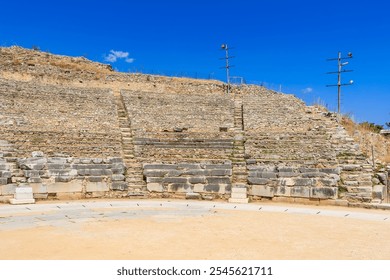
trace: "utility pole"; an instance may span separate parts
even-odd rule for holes
[[[347,57],[342,57],[341,52],[338,52],[338,57],[336,58],[327,59],[327,61],[331,61],[336,60],[338,61],[338,71],[334,72],[327,72],[327,74],[338,74],[338,80],[337,84],[327,85],[325,86],[330,87],[337,86],[338,88],[338,114],[340,117],[340,107],[341,91],[341,87],[344,86],[348,86],[353,84],[353,80],[349,80],[351,81],[348,83],[341,83],[341,73],[344,72],[351,72],[354,70],[342,70],[342,67],[348,64],[350,62],[342,62],[343,60],[350,59],[353,57],[351,52],[348,53]]]
[[[229,52],[228,54],[229,48],[227,44],[222,44],[221,46],[221,50],[225,50],[225,57],[220,59],[225,59],[226,63],[224,67],[220,67],[222,68],[226,68],[226,75],[227,89],[227,93],[231,92],[230,91],[230,78],[229,69],[235,66],[229,65],[229,58],[232,58],[234,57],[232,56],[229,57]]]

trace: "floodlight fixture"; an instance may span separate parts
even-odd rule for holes
[[[333,60],[337,60],[338,62],[338,71],[334,72],[329,72],[326,74],[337,74],[338,76],[338,80],[337,84],[329,85],[327,85],[327,87],[336,86],[338,87],[338,114],[340,117],[340,104],[341,90],[341,86],[346,86],[351,85],[353,84],[353,80],[349,80],[351,81],[348,83],[341,83],[341,73],[344,72],[352,72],[352,70],[342,70],[342,67],[349,64],[349,62],[348,61],[344,62],[341,60],[350,59],[353,57],[352,52],[348,52],[347,55],[347,57],[343,57],[341,56],[341,52],[338,52],[338,57],[336,58],[327,59],[328,61]]]

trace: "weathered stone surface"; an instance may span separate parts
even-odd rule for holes
[[[173,184],[169,184],[167,188],[168,192],[174,192],[183,193],[192,192],[192,185],[187,183],[171,183]]]
[[[207,184],[204,186],[204,190],[207,192],[219,192],[220,190],[220,185],[218,184]]]
[[[15,184],[10,184],[6,185],[1,185],[0,187],[0,191],[1,195],[7,196],[8,195],[14,195],[15,191],[15,188],[18,186]]]
[[[206,179],[209,185],[210,184],[231,184],[230,178],[226,177],[206,177]]]
[[[269,183],[270,181],[269,179],[253,177],[248,177],[248,182],[253,185],[265,185]]]
[[[128,189],[128,186],[126,182],[116,181],[117,182],[112,182],[111,187],[112,190],[117,191],[123,191]]]
[[[202,176],[198,176],[196,177],[190,177],[188,178],[188,182],[192,184],[200,184],[198,183],[205,184],[206,182],[206,177]]]
[[[276,196],[289,197],[291,196],[291,187],[285,186],[279,186],[275,188],[275,191],[274,195]]]
[[[85,188],[86,192],[104,192],[109,191],[109,187],[107,183],[105,182],[87,182]]]
[[[83,187],[82,185],[82,181],[80,180],[76,180],[68,183],[61,182],[51,183],[46,184],[48,194],[49,193],[65,193],[82,192]]]
[[[274,197],[275,192],[275,188],[273,187],[266,186],[260,185],[253,185],[250,190],[249,193],[251,195],[263,197]]]
[[[291,197],[296,197],[309,198],[310,196],[310,189],[309,187],[299,186],[293,186],[295,187],[291,187]]]
[[[163,192],[163,187],[161,183],[147,183],[147,190],[150,192]]]
[[[176,169],[178,168],[178,165],[176,164],[143,164],[144,171],[145,170],[151,170],[149,169],[156,170],[164,170],[169,169],[167,170]]]
[[[197,193],[193,193],[189,192],[190,193],[186,193],[186,197],[184,198],[189,199],[193,199],[198,200],[202,199],[201,194]]]
[[[310,197],[312,198],[325,199],[337,199],[338,195],[338,189],[335,187],[312,187],[311,189],[311,193]]]

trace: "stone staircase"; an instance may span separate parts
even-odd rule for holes
[[[125,172],[127,187],[130,195],[144,195],[144,191],[146,191],[146,184],[143,178],[143,172],[142,163],[137,161],[134,155],[134,146],[133,137],[131,129],[131,124],[126,108],[124,104],[123,98],[120,92],[115,92],[114,96],[116,101],[119,126],[121,133],[121,139],[123,155],[124,163],[126,167],[126,174]]]
[[[234,99],[234,129],[235,133],[233,145],[233,151],[231,159],[232,161],[232,180],[233,184],[231,196],[228,202],[235,203],[248,203],[247,192],[247,179],[248,175],[245,158],[245,136],[244,132],[243,109],[242,95],[235,94]]]

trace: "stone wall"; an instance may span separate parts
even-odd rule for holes
[[[172,194],[184,196],[189,196],[197,198],[228,198],[231,191],[232,183],[232,166],[230,162],[220,163],[201,162],[199,163],[186,163],[168,164],[156,163],[144,164],[144,175],[146,179],[148,192],[155,196],[172,196]]]
[[[28,156],[33,151],[42,151],[49,156],[58,153],[67,154],[71,156],[93,156],[101,157],[121,155],[120,133],[116,113],[116,107],[112,93],[108,90],[75,88],[40,84],[31,82],[19,82],[0,79],[1,110],[0,115],[0,131],[2,139],[6,140],[15,145],[19,152],[19,156]]]
[[[233,147],[234,123],[233,114],[234,106],[231,96],[224,94],[210,94],[206,93],[186,94],[180,94],[122,91],[123,98],[128,112],[134,139],[136,157],[140,158],[144,161],[162,160],[171,161],[209,159],[228,159],[232,152]]]
[[[5,141],[0,141],[0,201],[7,201],[12,198],[17,187],[30,186],[33,190],[34,198],[38,199],[59,198],[80,198],[103,197],[122,197],[127,189],[127,185],[125,181],[125,166],[122,158],[115,157],[101,158],[78,158],[61,156],[51,157],[47,157],[41,152],[33,152],[32,157],[24,158],[20,158],[14,157],[15,151],[12,144]]]

